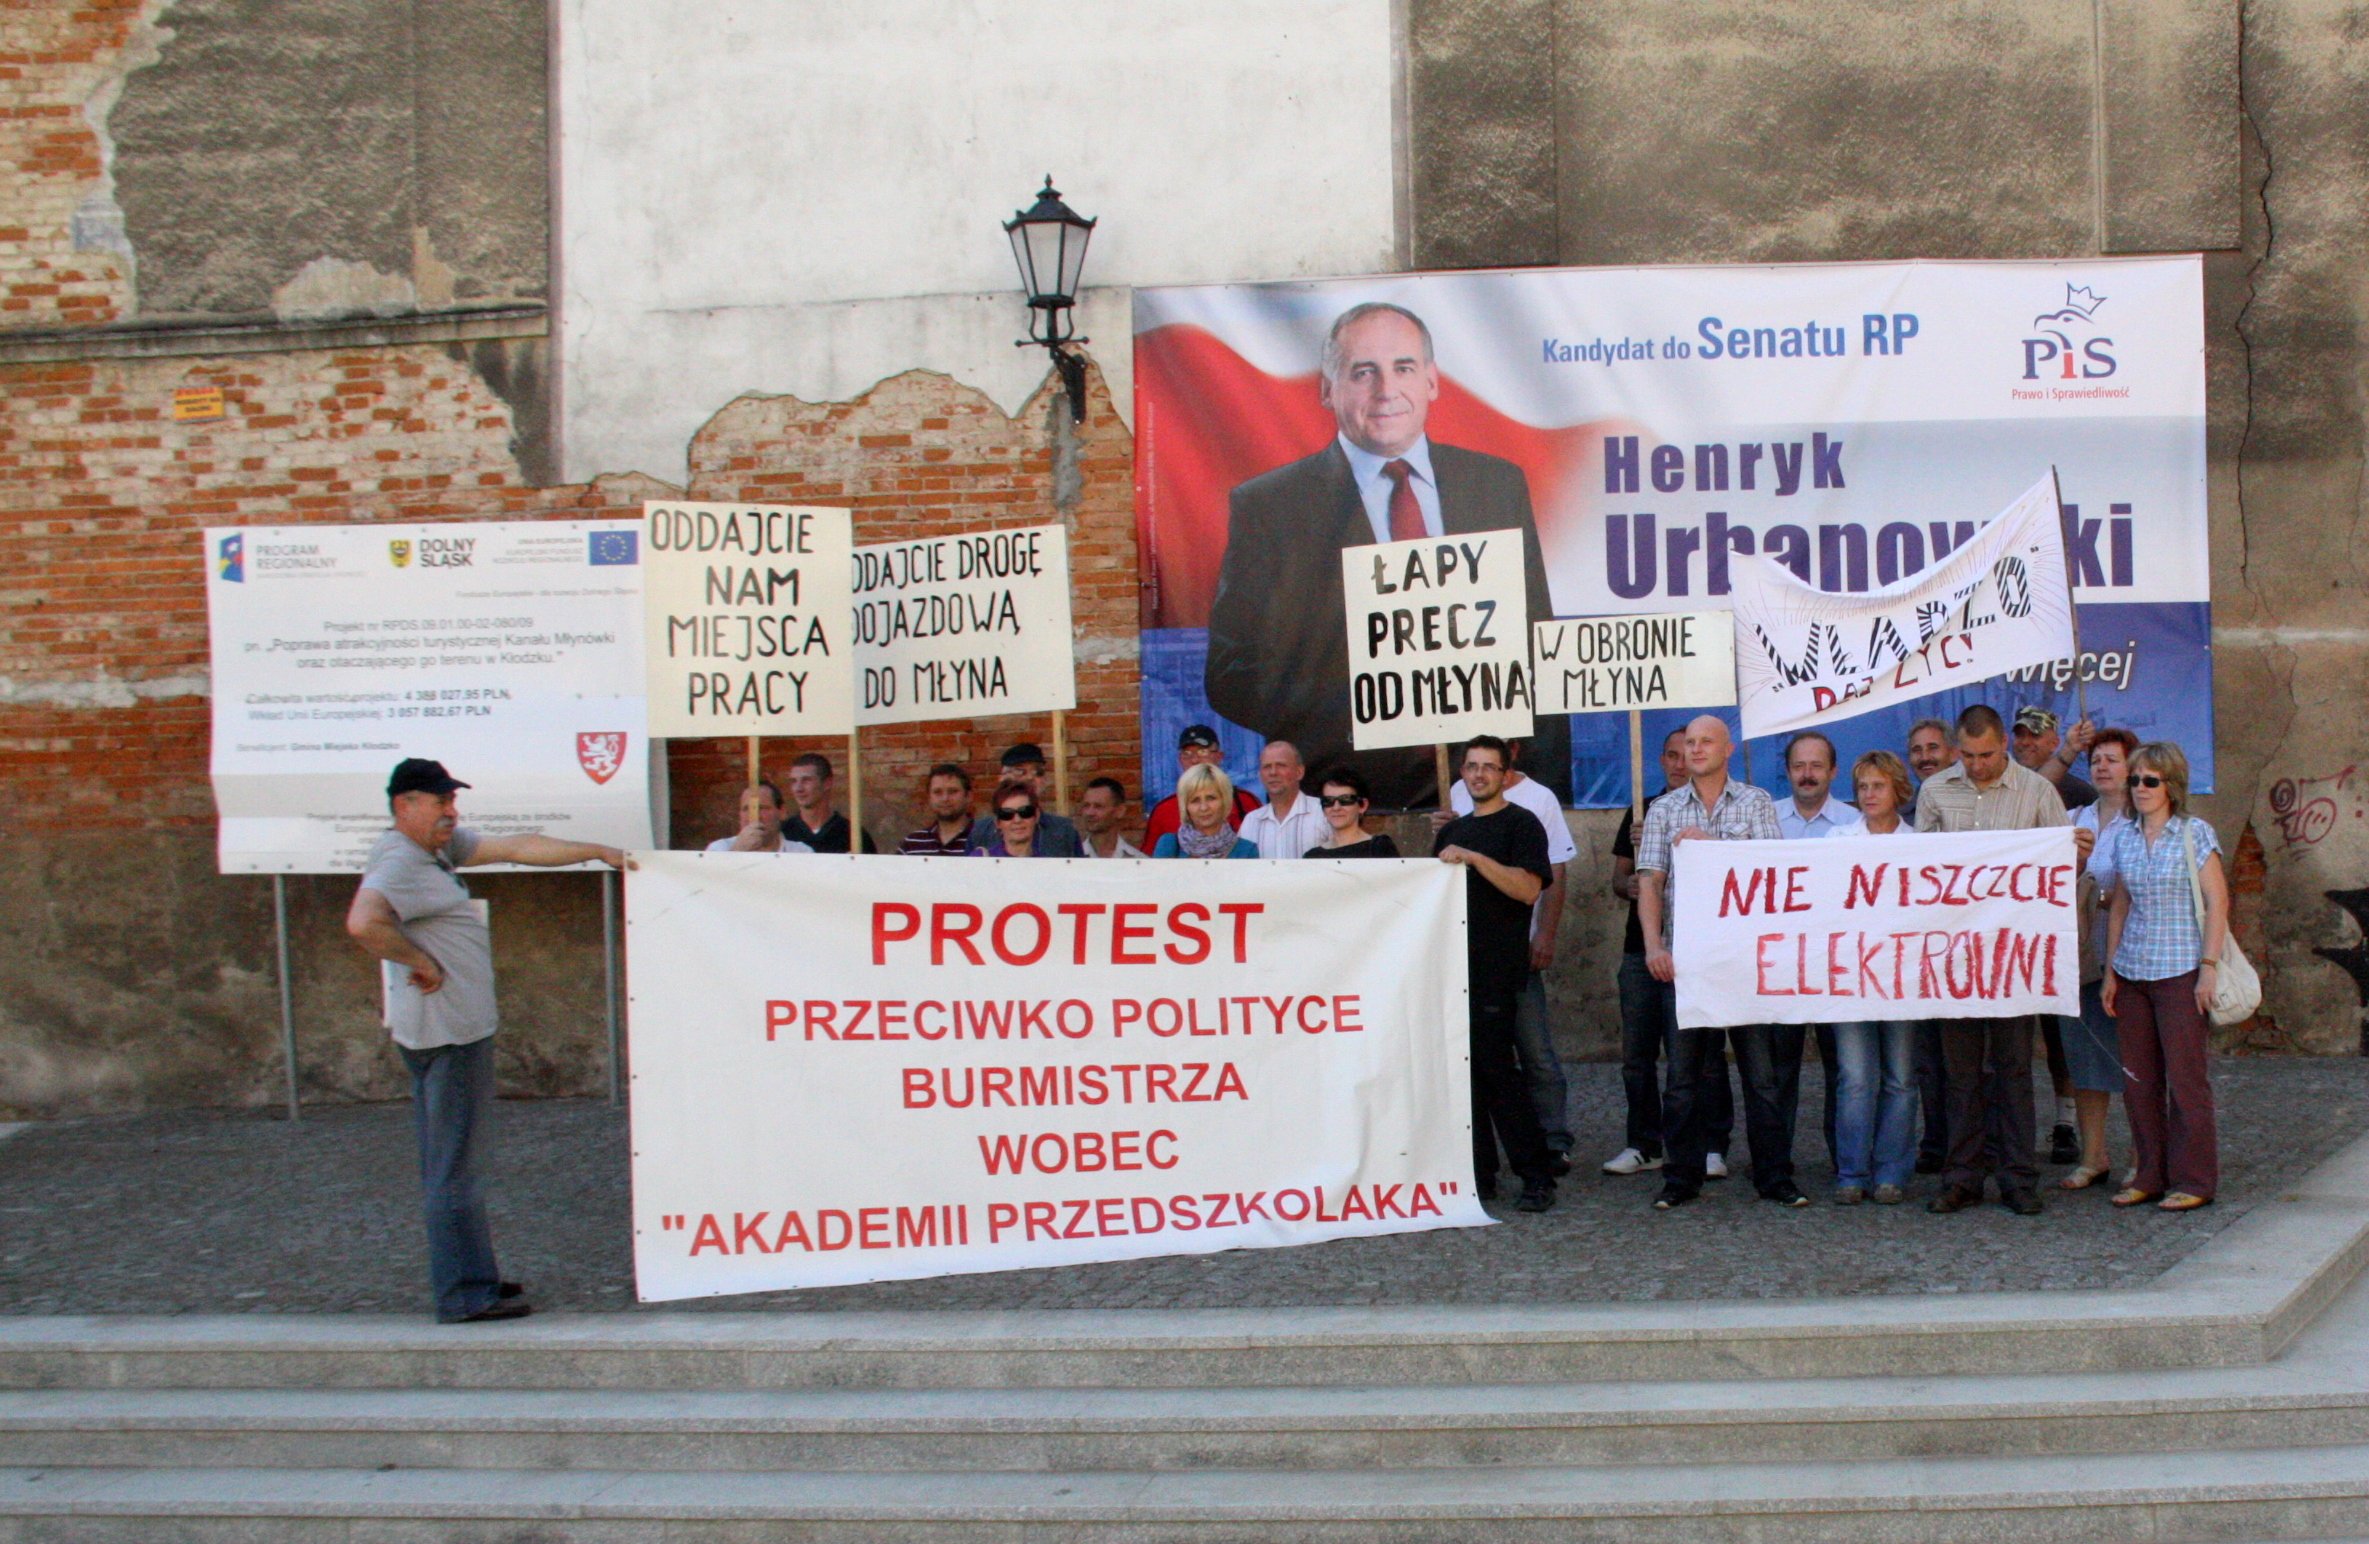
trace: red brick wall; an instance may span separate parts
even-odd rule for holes
[[[1090,380],[1089,422],[1077,429],[1078,492],[1065,513],[1054,503],[1054,452],[1042,394],[1012,419],[981,394],[938,374],[913,372],[885,381],[854,403],[808,404],[789,398],[746,398],[729,406],[702,430],[691,447],[692,497],[851,507],[857,543],[1061,521],[1069,523],[1074,629],[1081,638],[1134,637],[1137,611],[1131,436],[1113,413],[1098,372]],[[921,821],[920,787],[929,765],[950,759],[972,768],[982,806],[1004,747],[1021,740],[1054,746],[1050,715],[989,717],[875,727],[862,732],[865,824],[884,844]],[[1068,716],[1072,796],[1094,775],[1115,775],[1134,793],[1140,768],[1137,665],[1131,654],[1112,663],[1079,664],[1077,710]],[[673,741],[670,758],[676,843],[687,846],[731,833],[745,765],[745,740]],[[846,741],[764,741],[761,764],[778,783],[796,755],[815,750],[829,757],[845,785]]]
[[[207,773],[206,633],[200,531],[207,525],[585,517],[638,509],[639,499],[671,491],[639,478],[541,490],[524,485],[508,449],[511,415],[498,397],[436,345],[209,360],[99,361],[0,367],[0,674],[0,770],[16,832],[212,822]],[[849,505],[862,542],[1054,520],[1052,450],[1040,403],[1011,420],[983,396],[940,376],[917,373],[886,382],[853,404],[747,398],[718,415],[691,446],[695,496]],[[1070,510],[1076,615],[1082,635],[1132,634],[1135,580],[1128,435],[1098,385],[1091,421],[1080,431],[1080,491]],[[992,779],[995,755],[1015,738],[1052,742],[1048,718],[965,720],[867,731],[867,803],[885,816],[888,799],[911,803],[916,776],[936,759],[964,760]],[[1070,717],[1076,786],[1100,771],[1131,779],[1138,760],[1134,661],[1082,667],[1079,711]],[[725,830],[742,776],[742,741],[678,743],[671,759],[679,841],[704,840]],[[175,386],[221,385],[228,413],[219,423],[174,424],[169,410]],[[815,746],[769,741],[764,763],[776,777],[806,748],[844,760],[844,742]]]
[[[209,824],[214,814],[207,786],[206,622],[199,534],[206,525],[581,516],[632,507],[639,487],[534,489],[523,484],[509,449],[509,409],[439,346],[419,346],[200,360],[108,360],[0,367],[0,669],[9,691],[0,702],[0,765],[14,830],[76,830],[96,824]],[[170,412],[175,387],[221,386],[227,413],[219,422],[174,424]]]
[[[84,105],[107,76],[120,68],[143,9],[142,0],[7,0],[0,4],[0,327],[89,324],[117,319],[131,312],[131,278],[111,253],[74,251],[70,229],[73,210],[98,185],[103,171],[100,142],[84,117]]]

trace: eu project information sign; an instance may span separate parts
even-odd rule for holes
[[[205,533],[213,691],[211,774],[219,815],[219,869],[226,873],[355,873],[388,818],[384,789],[391,766],[408,755],[439,759],[472,788],[459,797],[466,822],[490,835],[535,828],[565,838],[634,848],[652,845],[653,823],[642,658],[641,520],[216,528]]]

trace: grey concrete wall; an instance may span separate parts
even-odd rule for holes
[[[16,837],[0,847],[0,894],[10,900],[11,922],[0,942],[0,1119],[43,1118],[172,1105],[274,1106],[281,1100],[285,1074],[276,986],[271,880],[218,877],[210,832],[174,830]],[[473,875],[472,891],[489,899],[504,1029],[498,1045],[500,1092],[538,1096],[593,1095],[607,1088],[599,879],[592,874]],[[301,875],[288,880],[300,1085],[305,1098],[334,1101],[398,1097],[409,1084],[378,1018],[376,971],[342,933],[351,879]]]
[[[131,69],[109,114],[114,192],[136,268],[139,309],[143,317],[390,315],[543,299],[547,273],[546,24],[541,0],[175,0],[158,18],[161,39],[153,60]]]
[[[1413,0],[1409,10],[1411,242],[1422,267],[2053,256],[2205,249],[2220,791],[2204,804],[2233,853],[2251,830],[2264,866],[2258,893],[2240,896],[2240,934],[2268,964],[2267,1015],[2253,1042],[2339,1052],[2361,1049],[2359,925],[2326,892],[2369,887],[2368,749],[2356,709],[2369,685],[2369,614],[2361,560],[2363,319],[2369,292],[2369,118],[2361,113],[2363,7],[2326,0],[1999,0],[1946,4],[1846,0],[1813,7],[1772,0]],[[1607,1055],[1615,1044],[1613,923],[1583,907],[1555,985],[1575,1050]]]

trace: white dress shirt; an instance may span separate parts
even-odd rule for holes
[[[1255,809],[1244,817],[1239,829],[1241,837],[1254,843],[1261,856],[1268,859],[1303,858],[1309,849],[1327,844],[1331,835],[1330,823],[1325,820],[1316,794],[1303,791],[1295,798],[1289,814],[1278,818],[1271,803]]]
[[[1391,541],[1389,506],[1395,483],[1382,469],[1392,459],[1404,459],[1412,469],[1411,483],[1429,536],[1437,537],[1444,533],[1438,488],[1434,476],[1427,437],[1418,440],[1401,458],[1379,457],[1358,447],[1342,436],[1337,439],[1348,461],[1377,544]]]
[[[1803,815],[1796,800],[1788,799],[1777,804],[1777,820],[1784,837],[1788,839],[1823,838],[1837,836],[1867,834],[1856,809],[1830,794],[1814,814]]]

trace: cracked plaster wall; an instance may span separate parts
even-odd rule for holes
[[[537,0],[174,0],[160,11],[153,51],[132,56],[105,122],[125,240],[138,262],[140,312],[151,317],[275,316],[290,320],[541,301],[546,287],[545,17]]]

